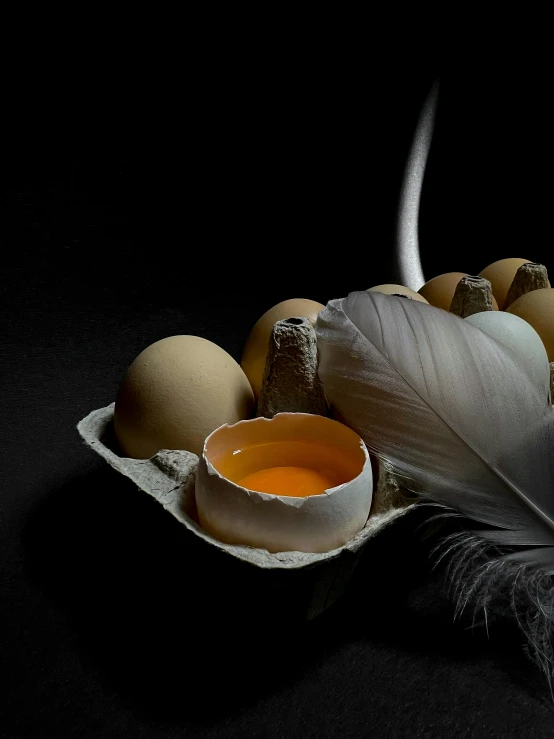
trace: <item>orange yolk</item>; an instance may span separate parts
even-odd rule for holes
[[[303,497],[320,494],[327,489],[336,486],[334,480],[328,476],[310,468],[294,466],[286,466],[265,469],[249,474],[238,482],[241,486],[254,491],[292,497]]]
[[[302,439],[250,445],[221,454],[213,463],[217,470],[226,478],[247,489],[280,496],[303,497],[322,494],[326,489],[335,487],[353,479],[361,472],[364,462],[364,457],[361,451],[348,451],[321,441],[316,442]]]

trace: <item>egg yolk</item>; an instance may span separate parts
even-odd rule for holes
[[[361,472],[364,461],[363,454],[349,452],[327,443],[302,440],[294,440],[252,445],[226,453],[217,460],[213,460],[214,466],[226,478],[247,489],[280,496],[303,497],[322,494],[325,490],[335,487],[351,480]]]
[[[259,492],[296,497],[306,497],[312,495],[319,495],[336,484],[331,477],[309,468],[292,466],[285,466],[266,469],[255,472],[241,479],[238,484],[245,488]]]

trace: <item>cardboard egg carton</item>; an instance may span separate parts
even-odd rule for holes
[[[114,403],[89,413],[78,425],[78,430],[85,443],[117,471],[132,481],[140,489],[151,496],[182,524],[190,535],[197,537],[216,549],[224,556],[266,572],[265,584],[270,588],[279,581],[275,597],[283,598],[283,581],[269,577],[269,572],[288,572],[296,593],[303,593],[302,617],[311,619],[336,602],[345,590],[363,549],[369,540],[415,507],[407,502],[400,486],[385,463],[380,465],[377,483],[374,492],[371,513],[364,528],[350,541],[341,547],[325,553],[283,552],[271,553],[264,549],[222,543],[202,529],[198,522],[195,499],[195,480],[198,456],[184,450],[162,450],[148,460],[127,458],[119,455],[113,427]]]

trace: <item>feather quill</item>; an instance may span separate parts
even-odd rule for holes
[[[548,589],[554,569],[554,413],[549,401],[548,373],[531,374],[522,359],[471,323],[445,311],[413,300],[370,292],[356,292],[343,299],[332,300],[319,315],[316,327],[319,357],[319,374],[327,399],[342,419],[359,433],[374,454],[390,462],[397,473],[410,480],[413,491],[465,517],[468,530],[446,543],[442,554],[451,558],[450,573],[454,582],[459,610],[470,602],[487,613],[495,600],[509,592],[510,606],[528,638],[536,660],[544,668],[552,688],[553,591]],[[539,605],[548,602],[548,618]],[[529,609],[522,615],[522,597]],[[529,582],[537,586],[530,597]],[[550,593],[541,600],[536,593]],[[542,618],[545,627],[536,631]]]
[[[425,283],[419,251],[418,232],[418,221],[423,182],[433,134],[438,103],[439,83],[438,79],[433,83],[421,110],[406,163],[400,191],[396,229],[396,240],[393,255],[393,273],[391,281],[404,285],[416,291]]]

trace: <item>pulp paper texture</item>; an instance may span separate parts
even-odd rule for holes
[[[301,412],[325,416],[328,410],[323,390],[317,374],[317,342],[315,330],[308,319],[299,317],[281,320],[275,323],[270,337],[268,352],[257,411],[257,415],[269,418],[280,412]]]
[[[112,467],[133,481],[139,488],[153,497],[191,532],[213,546],[232,556],[264,569],[298,569],[336,560],[344,553],[359,553],[367,541],[381,530],[412,508],[404,499],[398,483],[386,466],[380,465],[378,484],[374,493],[372,511],[364,528],[350,541],[340,548],[324,553],[287,552],[271,553],[264,549],[222,543],[203,530],[197,522],[195,497],[195,481],[198,458],[194,453],[178,450],[162,450],[149,460],[140,460],[118,456],[107,444],[107,439],[113,431],[114,403],[106,407],[93,411],[78,424],[78,430],[86,444],[106,460]]]

